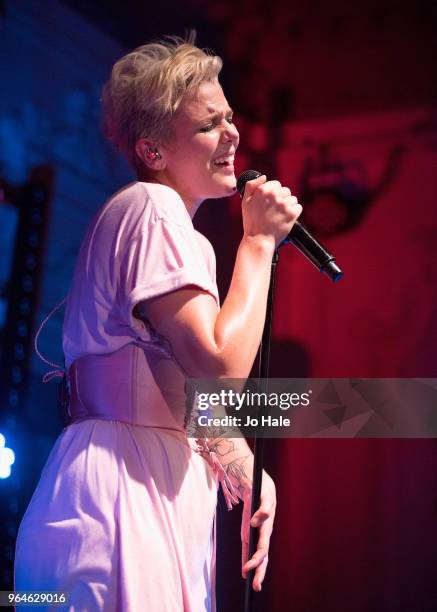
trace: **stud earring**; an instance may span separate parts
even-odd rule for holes
[[[153,161],[157,159],[161,159],[161,156],[159,152],[155,149],[148,148],[147,150],[146,148],[146,156],[148,161]]]

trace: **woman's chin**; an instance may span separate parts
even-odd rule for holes
[[[236,188],[236,178],[234,173],[232,169],[227,175],[221,177],[220,183],[223,188],[225,191],[225,195],[231,195],[235,192]]]
[[[222,186],[219,193],[214,197],[219,198],[229,197],[236,193],[236,182],[234,181]]]
[[[236,178],[232,169],[229,173],[227,172],[214,173],[213,180],[210,184],[209,194],[206,199],[221,198],[228,197],[232,195],[236,192]]]

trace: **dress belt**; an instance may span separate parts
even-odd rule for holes
[[[110,354],[96,355],[87,355],[73,362],[68,371],[68,376],[70,400],[69,409],[70,423],[87,418],[97,418],[107,420],[117,420],[137,425],[156,427],[173,430],[185,435],[183,422],[185,407],[184,398],[178,387],[164,390],[177,400],[177,406],[170,407],[159,388],[154,382],[151,372],[147,374],[148,364],[144,351],[132,344]]]

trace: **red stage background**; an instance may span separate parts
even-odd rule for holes
[[[300,196],[304,169],[311,158],[317,168],[320,145],[336,170],[330,174],[331,183],[350,180],[371,196],[361,218],[352,228],[322,239],[346,273],[338,284],[331,283],[291,246],[281,247],[275,295],[271,376],[285,377],[435,377],[437,278],[436,266],[437,138],[433,129],[436,117],[431,107],[399,111],[387,111],[340,119],[295,122],[284,125],[269,159],[246,147],[239,156],[239,170],[255,167],[291,186]],[[259,610],[310,612],[321,610],[376,612],[405,610],[423,612],[437,609],[437,584],[434,577],[437,558],[437,444],[435,440],[270,440],[267,445],[267,466],[277,482],[278,510],[272,545],[269,575],[259,599]],[[238,196],[229,203],[224,221],[222,204],[211,202],[197,222],[217,246],[219,272],[222,253],[229,264],[219,278],[224,296],[240,234]],[[239,517],[221,515],[221,562],[219,598],[225,610],[240,610],[235,593],[241,593],[238,576],[239,553],[235,549]],[[311,204],[336,226],[346,214],[336,198],[323,194]],[[242,129],[256,133],[264,151],[268,146],[269,128],[245,124]]]

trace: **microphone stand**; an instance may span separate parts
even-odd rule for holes
[[[259,386],[261,392],[268,393],[268,383],[270,352],[271,330],[273,303],[273,297],[275,277],[275,271],[279,256],[279,248],[277,248],[272,259],[269,290],[267,300],[266,315],[262,337],[260,350],[259,373]],[[252,486],[251,511],[251,518],[259,507],[261,494],[263,463],[264,438],[258,435],[256,430],[253,449],[254,459]],[[253,609],[253,597],[254,591],[252,586],[255,570],[251,570],[248,574],[245,584],[244,612],[251,612]],[[250,527],[249,535],[248,558],[249,560],[256,551],[258,536],[258,528]],[[259,424],[262,408],[260,405],[257,414]],[[256,427],[259,431],[260,426]]]

